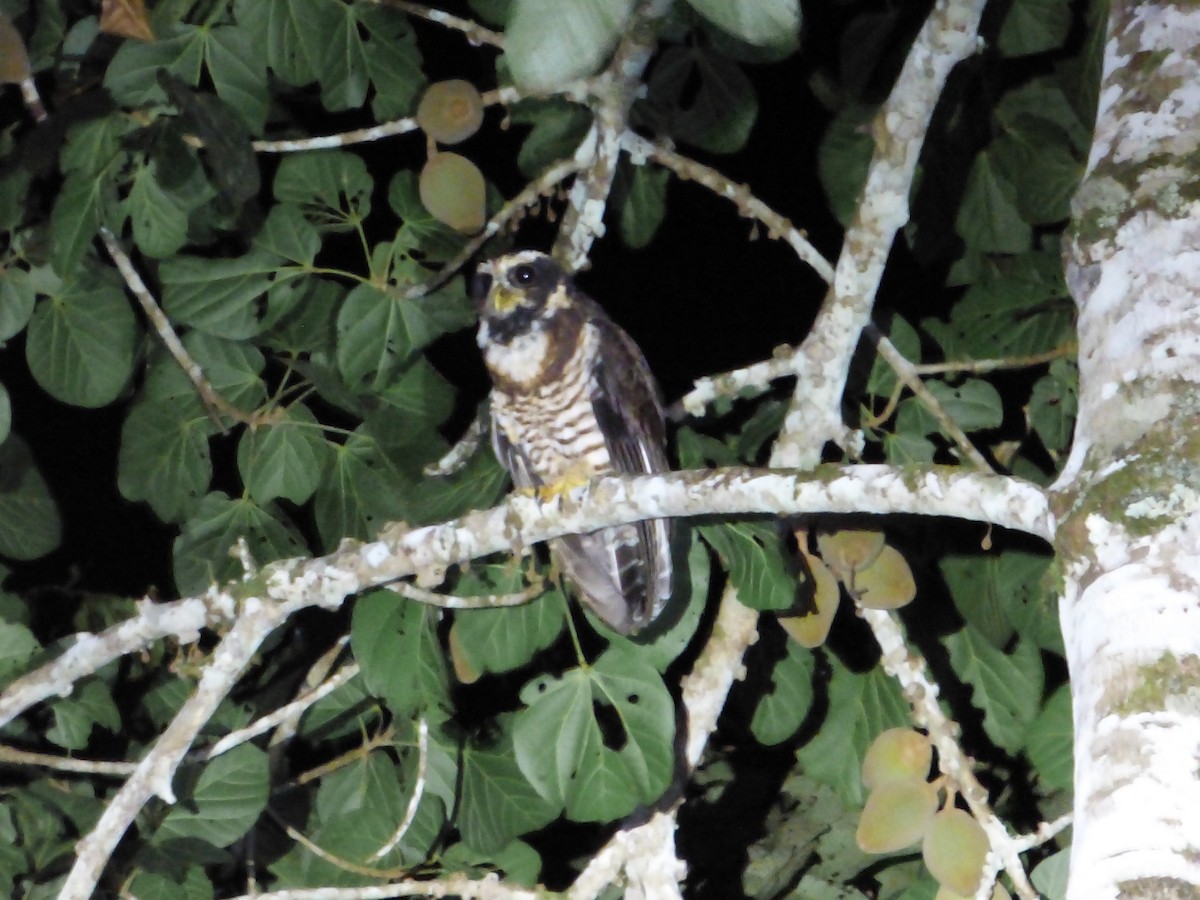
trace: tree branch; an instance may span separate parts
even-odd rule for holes
[[[813,328],[795,357],[797,381],[793,402],[773,452],[772,465],[805,468],[818,462],[824,439],[842,440],[847,433],[839,412],[852,356],[867,323],[895,234],[908,220],[908,201],[917,162],[933,112],[951,69],[974,51],[984,0],[938,0],[909,52],[897,82],[872,123],[876,146],[854,219],[845,236],[831,287]]]

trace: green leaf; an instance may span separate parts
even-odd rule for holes
[[[75,274],[84,255],[96,234],[100,221],[101,194],[105,184],[102,178],[92,174],[73,173],[68,175],[59,191],[50,219],[51,249],[51,260],[55,271],[65,278]]]
[[[156,843],[172,838],[196,837],[218,847],[225,847],[247,832],[265,807],[268,794],[268,761],[265,753],[252,744],[243,744],[217,757],[206,765],[189,796],[181,797],[183,801],[172,806],[155,835]]]
[[[944,639],[952,665],[961,678],[973,688],[972,703],[984,713],[984,731],[997,746],[1012,754],[1019,752],[1039,708],[1043,684],[1043,672],[1039,649],[1032,641],[1020,641],[1011,655],[995,647],[973,627],[969,625]]]
[[[782,546],[782,536],[773,525],[759,522],[743,521],[710,526],[699,526],[699,532],[717,553],[733,584],[737,589],[740,602],[751,608],[761,610],[782,610],[790,608],[796,600],[798,574],[785,558]]]
[[[903,317],[897,315],[892,318],[888,337],[897,350],[910,362],[919,363],[921,359],[920,336],[914,327]],[[896,386],[897,379],[894,369],[880,356],[876,356],[867,385],[867,392],[879,398],[889,398]]]
[[[1029,250],[1033,233],[1028,223],[1023,219],[1017,206],[1017,190],[994,160],[992,149],[979,154],[973,164],[956,221],[956,230],[972,250],[990,253],[1013,254]]]
[[[351,627],[351,646],[369,692],[385,700],[394,717],[404,718],[446,701],[449,683],[444,660],[436,634],[438,614],[434,608],[405,599],[394,592],[380,589],[361,596],[355,603]]]
[[[497,716],[487,744],[477,741],[468,742],[462,752],[462,792],[457,823],[465,842],[481,852],[493,853],[504,847],[515,837],[540,829],[556,818],[562,810],[562,803],[552,803],[543,798],[521,771],[514,756],[513,737],[515,714]]]
[[[638,107],[653,127],[666,131],[674,138],[714,153],[732,153],[744,147],[757,115],[758,103],[752,84],[737,64],[700,46],[668,48],[657,61],[649,80],[649,95],[645,105]]]
[[[1035,383],[1027,409],[1029,423],[1047,448],[1053,452],[1060,452],[1069,448],[1078,411],[1078,369],[1071,361],[1059,359],[1052,362],[1048,373]]]
[[[323,777],[316,801],[316,812],[320,819],[326,822],[336,817],[377,807],[387,816],[398,822],[404,817],[407,799],[403,788],[402,773],[385,752],[376,751]]]
[[[266,61],[247,30],[226,26],[218,26],[205,30],[203,47],[205,63],[218,96],[241,120],[250,133],[257,135],[263,132],[269,105],[267,84]]]
[[[406,478],[393,466],[374,437],[359,432],[350,436],[343,445],[333,445],[333,464],[322,473],[314,499],[314,515],[317,527],[326,547],[333,548],[343,537],[374,538],[386,522],[409,517],[405,499]]]
[[[113,113],[75,123],[67,128],[66,137],[59,159],[59,165],[65,175],[77,174],[93,176],[107,168],[120,155],[124,140],[137,127],[130,117]]]
[[[1026,128],[1025,120],[1040,120],[1066,132],[1076,156],[1086,156],[1091,144],[1092,131],[1090,122],[1084,122],[1064,92],[1062,86],[1051,77],[1034,78],[1020,87],[1006,92],[997,105],[993,115],[996,121],[1005,132],[1018,132]]]
[[[661,167],[643,165],[633,167],[630,183],[620,208],[620,232],[623,241],[631,248],[641,248],[650,243],[665,216],[667,187],[671,174]]]
[[[127,202],[132,224],[134,240],[144,254],[157,258],[167,257],[175,253],[186,242],[188,227],[188,211],[174,193],[163,188],[158,180],[156,163],[151,162],[147,165],[139,167],[134,177]]]
[[[558,98],[524,100],[511,109],[510,118],[514,125],[533,125],[523,142],[517,158],[518,167],[525,176],[533,178],[552,164],[572,155],[586,134],[592,122],[592,114],[586,107]]]
[[[818,172],[822,186],[839,223],[846,227],[857,212],[859,199],[874,150],[874,143],[868,126],[876,112],[876,107],[850,104],[838,112],[821,140],[818,155]]]
[[[31,560],[45,555],[55,549],[61,541],[61,523],[57,509],[46,482],[36,466],[25,442],[15,433],[0,445],[0,555],[19,560]]]
[[[988,262],[966,293],[953,308],[949,324],[935,319],[924,319],[921,327],[938,342],[947,359],[984,359],[1002,356],[1024,356],[1053,350],[1074,338],[1074,308],[1063,280],[1061,260],[1057,252],[1037,251]]]
[[[771,676],[771,688],[760,697],[751,722],[752,733],[759,742],[768,746],[778,744],[791,738],[798,730],[812,707],[813,693],[814,653],[789,639],[786,643],[786,655],[775,663]]]
[[[910,710],[897,683],[877,667],[864,674],[854,673],[833,657],[827,657],[832,666],[832,677],[828,690],[828,713],[816,736],[796,753],[807,775],[833,788],[850,808],[862,807],[864,797],[861,775],[862,760],[872,740],[886,728],[910,726]]]
[[[752,45],[790,45],[796,42],[800,26],[800,10],[798,0],[688,0],[689,5],[707,19],[728,33]]]
[[[143,870],[138,872],[133,878],[129,886],[130,893],[142,900],[211,900],[214,896],[214,888],[199,865],[192,865],[187,867],[181,878],[177,880],[165,875]]]
[[[237,0],[234,7],[236,21],[249,33],[252,44],[265,56],[266,63],[279,78],[292,85],[299,86],[316,80],[323,71],[330,52],[329,37],[338,27],[341,16],[340,5],[332,0]]]
[[[1014,57],[1043,52],[1061,47],[1066,40],[1070,29],[1073,14],[1070,6],[1056,0],[1013,0],[997,39],[997,44],[1003,56]]]
[[[376,121],[386,121],[411,113],[415,106],[416,99],[426,82],[414,33],[405,18],[382,6],[358,5],[351,8],[355,11],[360,26],[367,34],[366,69],[375,88],[371,108]]]
[[[1063,685],[1051,695],[1030,727],[1028,743],[1025,751],[1035,769],[1038,782],[1047,791],[1070,791],[1073,787],[1074,764],[1073,749],[1074,739],[1071,696],[1069,685]]]
[[[90,680],[72,692],[71,696],[53,701],[50,705],[56,723],[46,731],[46,738],[66,750],[83,750],[87,745],[94,725],[98,725],[112,732],[118,732],[121,726],[120,715],[107,686],[97,680]]]
[[[114,401],[125,387],[132,373],[139,328],[124,292],[112,281],[95,275],[67,283],[61,292],[41,301],[35,309],[28,327],[26,357],[32,374],[46,391],[63,402],[86,407],[99,407]]]
[[[530,93],[548,93],[562,88],[567,82],[594,73],[615,45],[633,8],[633,0],[514,0],[505,34],[504,59],[517,86]]]
[[[314,416],[303,404],[294,404],[283,412],[282,416],[244,433],[239,441],[237,458],[239,471],[252,499],[261,505],[280,496],[300,505],[313,494],[331,458],[331,451]]]
[[[118,463],[118,487],[122,495],[130,501],[147,501],[161,520],[168,522],[182,521],[196,505],[207,489],[213,474],[208,440],[214,426],[197,399],[184,403],[143,399],[132,407],[123,425]]]
[[[514,125],[533,125],[517,155],[517,165],[528,178],[533,178],[550,165],[572,155],[592,124],[592,115],[587,108],[552,96],[549,100],[527,100],[517,104],[509,115]]]
[[[190,325],[214,335],[240,341],[258,335],[268,324],[259,299],[274,285],[296,273],[282,267],[278,257],[260,249],[253,249],[243,256],[230,259],[178,256],[164,262],[160,270],[160,279],[163,284],[163,307],[172,323]]]
[[[30,273],[14,266],[0,267],[0,345],[24,329],[34,309],[36,301],[35,279],[31,277]]]
[[[202,30],[192,25],[175,25],[170,29],[174,33],[152,42],[129,40],[122,42],[105,72],[104,85],[119,104],[132,107],[165,102],[165,95],[158,81],[158,71],[164,69],[193,87],[200,81],[202,56],[205,42]]]
[[[1017,551],[1008,551],[1001,553],[962,556],[952,555],[943,558],[939,565],[956,607],[965,620],[998,649],[1005,647],[1015,630],[1029,637],[1019,626],[1028,620],[1027,606],[1040,603],[1045,592],[1040,583],[1050,562],[1046,556]]]
[[[508,608],[464,610],[456,612],[450,640],[455,656],[476,676],[511,671],[530,662],[536,653],[551,645],[562,632],[565,622],[565,605],[560,589],[551,589],[527,604]],[[455,589],[456,594],[466,597],[516,592],[525,588],[525,577],[518,565],[488,566],[483,572],[474,570]]]
[[[552,805],[565,804],[567,817],[576,821],[612,821],[658,798],[670,783],[674,759],[674,704],[657,671],[640,658],[636,647],[628,643],[613,644],[589,667],[569,670],[558,678],[543,676],[532,680],[520,693],[526,708],[517,714],[513,732],[515,758],[523,774]]]
[[[1066,900],[1070,866],[1070,848],[1067,847],[1042,860],[1031,872],[1031,881],[1041,896],[1049,900]]]
[[[274,194],[277,200],[297,205],[308,220],[322,230],[342,230],[362,222],[370,212],[370,196],[375,183],[362,159],[348,151],[330,150],[288,155],[281,163],[274,181]]]
[[[502,497],[509,480],[507,471],[501,467],[490,450],[482,450],[474,454],[463,469],[450,476],[424,478],[414,486],[409,494],[412,522],[422,524],[445,521],[473,509],[482,509],[494,504]]]
[[[0,231],[12,232],[17,230],[24,220],[30,209],[28,198],[28,192],[32,176],[29,171],[8,171],[0,181]]]
[[[33,655],[40,650],[41,646],[30,630],[25,625],[6,621],[0,621],[0,683],[5,683],[13,677],[24,671]]]
[[[305,552],[304,542],[293,526],[274,509],[260,507],[248,499],[231,499],[219,491],[206,495],[184,525],[173,546],[174,573],[177,586],[181,595],[199,594],[213,584],[222,584],[242,574],[241,563],[228,553],[239,537],[244,537],[251,556],[259,565],[278,560],[299,556]]]
[[[378,393],[381,400],[402,414],[409,430],[419,433],[424,428],[432,429],[445,420],[451,413],[454,401],[453,388],[439,372],[423,357],[416,357],[392,383]]]
[[[999,393],[989,382],[975,378],[969,378],[954,387],[938,380],[928,384],[930,392],[939,400],[947,413],[964,431],[970,432],[998,428],[1003,420],[1003,404]]]
[[[1067,132],[1059,124],[1024,115],[1010,126],[1007,133],[1000,136],[993,142],[989,150],[1007,181],[1016,187],[1018,208],[1024,220],[1033,224],[1050,224],[1066,220],[1070,213],[1070,202],[1083,175],[1084,162],[1073,149]]]
[[[183,337],[183,345],[192,361],[200,367],[212,388],[227,401],[248,410],[257,407],[266,398],[266,387],[260,374],[265,366],[265,358],[258,349],[247,343],[223,339],[201,332],[191,332]],[[152,357],[141,398],[148,400],[177,400],[198,398],[195,386],[178,362],[163,350]]]
[[[934,446],[925,436],[940,431],[940,425],[924,405],[916,397],[909,397],[899,403],[894,433],[884,435],[884,445],[890,462],[897,465],[932,462],[934,454]]]
[[[321,244],[321,237],[317,230],[304,216],[299,206],[282,202],[273,206],[261,229],[254,239],[254,246],[303,267],[311,267]]]
[[[338,315],[338,364],[346,380],[352,385],[373,374],[377,386],[381,386],[398,368],[404,366],[416,352],[446,332],[467,325],[473,318],[469,303],[463,298],[442,292],[416,300],[395,297],[369,284],[362,284],[347,296]]]

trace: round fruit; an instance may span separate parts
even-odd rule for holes
[[[418,186],[421,202],[433,217],[460,232],[471,234],[479,232],[486,219],[485,186],[482,174],[470,160],[455,153],[438,153],[430,158],[420,173]]]
[[[980,884],[984,864],[990,847],[986,834],[977,821],[966,811],[956,808],[947,808],[935,815],[925,835],[922,851],[925,864],[938,883],[952,892],[965,896],[974,896]]]
[[[878,735],[867,750],[862,763],[862,779],[864,786],[871,790],[891,781],[903,781],[924,780],[928,776],[932,759],[932,748],[927,736],[908,728],[894,728],[886,730]]]
[[[898,851],[916,844],[925,833],[936,813],[938,804],[938,793],[935,787],[921,780],[889,782],[870,792],[862,813],[856,835],[858,846],[866,853],[886,853]]]
[[[433,83],[426,90],[418,106],[416,117],[419,126],[434,140],[444,144],[456,144],[472,136],[481,126],[483,115],[483,104],[481,96],[477,89],[467,81],[455,79]]]
[[[819,535],[817,539],[818,548],[824,560],[839,578],[848,581],[851,575],[868,567],[879,555],[885,544],[885,536],[882,532],[859,530],[846,530]]]

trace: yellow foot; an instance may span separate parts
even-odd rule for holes
[[[578,488],[586,485],[591,480],[587,476],[580,474],[571,474],[551,484],[541,486],[536,489],[536,497],[543,502],[549,502],[560,496],[565,495]]]

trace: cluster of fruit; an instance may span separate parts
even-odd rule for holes
[[[933,749],[927,736],[911,729],[895,728],[881,732],[867,751],[862,766],[862,780],[869,793],[856,834],[858,846],[867,853],[892,853],[921,843],[924,863],[941,887],[935,900],[957,900],[976,897],[990,845],[984,830],[971,814],[954,806],[950,797],[944,805],[939,801],[945,779],[929,780]],[[992,900],[1008,900],[1009,894],[997,883],[991,895]]]
[[[416,117],[419,126],[429,138],[429,156],[419,176],[419,196],[426,209],[439,221],[462,233],[473,234],[479,231],[486,220],[486,194],[484,178],[476,165],[460,154],[439,150],[437,144],[453,145],[462,142],[476,133],[483,120],[483,100],[477,89],[467,81],[455,79],[433,83],[426,90],[419,104]]]

